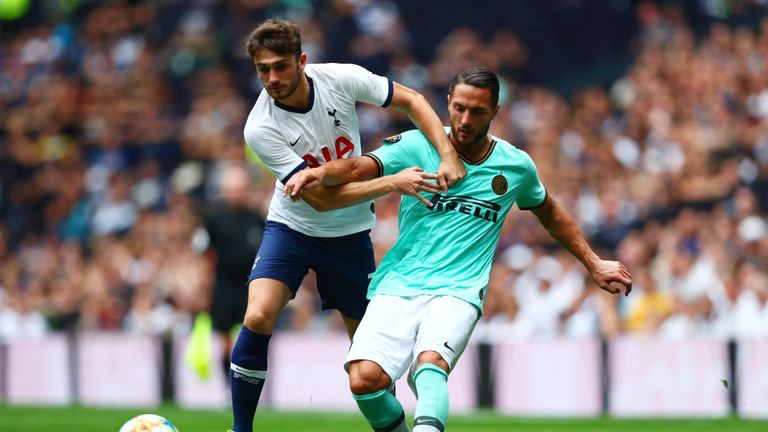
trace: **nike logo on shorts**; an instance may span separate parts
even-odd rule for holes
[[[444,347],[445,347],[451,351],[451,352],[455,354],[455,353],[454,349],[449,346],[448,343],[449,342],[444,342]]]

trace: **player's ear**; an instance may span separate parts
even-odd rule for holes
[[[493,110],[492,119],[497,115],[500,108],[500,104],[498,102]]]
[[[298,61],[298,65],[302,67],[303,67],[306,65],[307,61],[307,57],[306,53],[303,53],[299,56]]]

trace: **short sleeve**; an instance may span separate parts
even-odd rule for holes
[[[410,167],[417,166],[425,168],[425,159],[428,155],[424,144],[429,145],[423,134],[419,131],[411,131],[398,135],[385,138],[381,147],[365,155],[371,157],[378,165],[379,176],[391,175]]]
[[[290,179],[292,175],[306,167],[307,163],[287,146],[283,140],[278,134],[266,127],[246,127],[244,135],[246,143],[253,153],[259,157],[269,171],[284,184]]]
[[[379,106],[386,107],[390,104],[393,95],[394,85],[392,81],[385,77],[375,74],[360,66],[352,64],[327,64],[328,71],[334,81],[334,85],[341,87],[357,101]]]
[[[521,186],[516,200],[518,207],[522,210],[532,210],[542,206],[546,202],[547,192],[541,181],[536,167],[533,161],[527,153],[521,151],[525,161],[525,171]]]

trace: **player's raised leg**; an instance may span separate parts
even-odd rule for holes
[[[375,431],[408,432],[409,430],[402,405],[388,389],[392,381],[386,372],[375,362],[368,360],[356,360],[349,363],[350,387],[354,398],[361,412]]]
[[[233,349],[230,378],[235,432],[252,432],[254,416],[267,374],[268,345],[277,317],[294,294],[285,283],[275,280],[263,278],[252,280],[249,285],[249,298],[243,326]]]
[[[360,410],[375,431],[409,431],[401,404],[389,390],[391,383],[406,372],[413,359],[413,344],[416,339],[416,331],[418,326],[417,311],[423,306],[418,301],[395,296],[377,295],[372,299],[354,336],[353,342],[346,359],[346,367],[350,377],[350,389]]]

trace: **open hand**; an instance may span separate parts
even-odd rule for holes
[[[393,181],[395,191],[403,195],[408,195],[413,196],[425,203],[430,209],[433,204],[428,200],[422,196],[419,192],[438,193],[442,190],[435,181],[439,180],[439,174],[425,173],[422,168],[416,167],[411,167],[391,176],[391,181]]]
[[[590,273],[592,277],[599,287],[604,290],[613,294],[620,294],[623,288],[626,297],[628,296],[632,288],[632,282],[631,275],[627,268],[620,262],[616,261],[600,260],[593,268]]]

